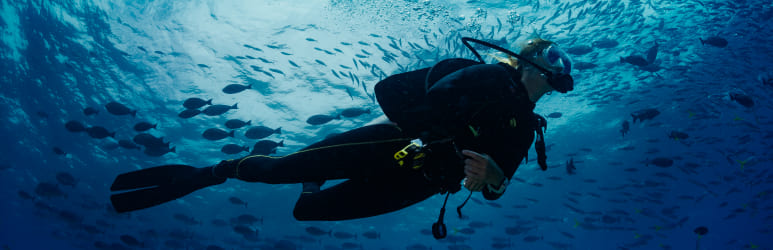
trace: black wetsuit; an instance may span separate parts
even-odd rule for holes
[[[254,155],[239,159],[235,178],[251,182],[284,183],[316,182],[335,179],[348,179],[341,183],[317,192],[302,194],[295,207],[294,216],[299,220],[341,220],[368,217],[398,210],[424,200],[437,193],[458,191],[464,175],[462,158],[460,152],[463,148],[490,155],[502,169],[506,177],[511,178],[526,155],[534,139],[533,103],[529,100],[518,73],[512,67],[502,64],[477,64],[443,76],[427,91],[407,91],[411,87],[424,82],[410,82],[410,75],[425,74],[428,69],[389,76],[376,86],[377,97],[387,116],[399,126],[381,124],[362,127],[323,140],[294,153],[280,157]],[[429,151],[422,167],[418,170],[398,166],[393,155],[416,138],[422,138]],[[408,109],[395,111],[395,103],[410,104]],[[495,199],[500,196],[485,190],[483,195],[488,199]],[[404,84],[406,89],[395,88]]]

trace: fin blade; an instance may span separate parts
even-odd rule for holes
[[[120,213],[133,211],[147,208],[155,206],[180,198],[197,190],[204,187],[194,183],[179,183],[172,185],[166,185],[122,193],[111,195],[110,200],[115,210]]]
[[[186,165],[165,165],[134,171],[122,174],[116,177],[110,188],[111,191],[117,191],[135,189],[161,185],[172,182],[175,176],[178,176],[182,174],[186,174],[195,169],[196,168]]]

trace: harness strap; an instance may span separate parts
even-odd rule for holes
[[[464,219],[462,214],[461,209],[464,207],[471,197],[471,195],[474,193],[471,191],[463,203],[457,207],[457,212],[460,219]]]
[[[547,160],[546,152],[546,148],[544,138],[544,130],[546,130],[547,123],[544,117],[537,114],[533,114],[535,115],[536,123],[535,129],[536,133],[535,142],[535,150],[537,153],[538,163],[540,167],[543,171],[547,171],[547,167],[546,158]]]
[[[442,207],[440,211],[439,217],[437,222],[436,222],[432,225],[432,229],[433,237],[437,239],[442,239],[446,237],[447,235],[447,230],[446,226],[443,221],[444,219],[445,209],[450,192],[448,193],[447,193]]]

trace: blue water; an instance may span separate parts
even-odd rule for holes
[[[5,249],[204,249],[209,245],[230,249],[772,249],[773,213],[773,146],[772,61],[773,8],[768,1],[531,1],[93,1],[1,1],[0,113],[3,144],[0,154],[0,245]],[[383,115],[373,99],[373,86],[384,76],[430,66],[444,58],[472,56],[460,42],[462,35],[485,39],[516,50],[519,42],[535,35],[554,41],[567,50],[590,46],[590,53],[572,55],[575,62],[596,64],[573,72],[577,88],[568,94],[554,94],[541,98],[535,111],[546,116],[559,111],[562,116],[548,119],[548,172],[540,171],[533,157],[519,169],[503,198],[489,202],[477,193],[463,211],[468,218],[459,219],[453,210],[466,197],[466,190],[449,198],[448,239],[435,240],[428,232],[444,199],[439,195],[404,210],[377,217],[339,222],[296,222],[291,213],[301,185],[270,185],[232,180],[160,206],[127,214],[115,214],[109,205],[109,185],[119,173],[172,162],[203,166],[248,154],[226,155],[219,150],[228,143],[252,147],[256,140],[246,138],[242,127],[233,138],[211,142],[200,135],[208,128],[225,128],[224,121],[236,118],[283,131],[265,139],[285,142],[276,155],[288,154],[327,135],[361,126]],[[141,120],[159,125],[148,132],[170,143],[177,151],[156,158],[115,144],[139,134],[131,128]],[[177,117],[189,97],[213,99],[213,104],[239,105],[221,116]],[[372,113],[313,126],[305,120],[316,114],[333,115],[351,106],[372,109]],[[66,130],[64,124],[72,120],[117,132],[114,138],[99,139]],[[245,213],[264,220],[248,227],[259,232],[257,238],[239,235],[229,220]],[[633,122],[630,113],[647,108],[657,109],[661,114],[647,121],[632,123],[626,136],[619,132],[624,121]],[[657,43],[657,58],[644,67],[621,62],[621,57],[645,54]],[[136,117],[111,115],[104,106],[113,100],[138,111]],[[252,84],[252,89],[228,95],[221,88],[233,84]],[[620,43],[610,49],[591,46],[604,38]],[[701,43],[714,36],[727,40],[726,46]],[[62,194],[36,191],[42,185],[54,185]],[[72,187],[56,176],[71,174],[78,182]],[[673,160],[672,166],[657,166],[653,161],[659,157]],[[572,158],[577,174],[568,175],[564,164]],[[742,105],[736,96],[750,97],[754,103],[749,107]],[[316,236],[307,231],[312,226],[332,234]],[[133,245],[120,237],[127,235],[139,239],[141,246]],[[670,139],[672,131],[685,132],[688,138]],[[246,201],[247,207],[228,202],[231,196]],[[85,116],[83,108],[97,108],[98,115]],[[702,225],[709,230],[703,237],[693,231]],[[194,217],[195,223],[186,224],[180,216]],[[365,232],[380,234],[376,240],[364,236]],[[357,235],[349,239],[340,232]]]

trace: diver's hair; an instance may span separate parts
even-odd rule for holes
[[[521,44],[521,50],[519,55],[526,57],[534,57],[539,52],[540,52],[552,44],[554,42],[537,37],[538,38],[533,38],[527,40]]]
[[[507,64],[512,67],[514,68],[518,68],[518,62],[517,58],[511,57],[513,56],[501,57],[497,55],[487,53],[487,55],[493,58],[499,62]]]

